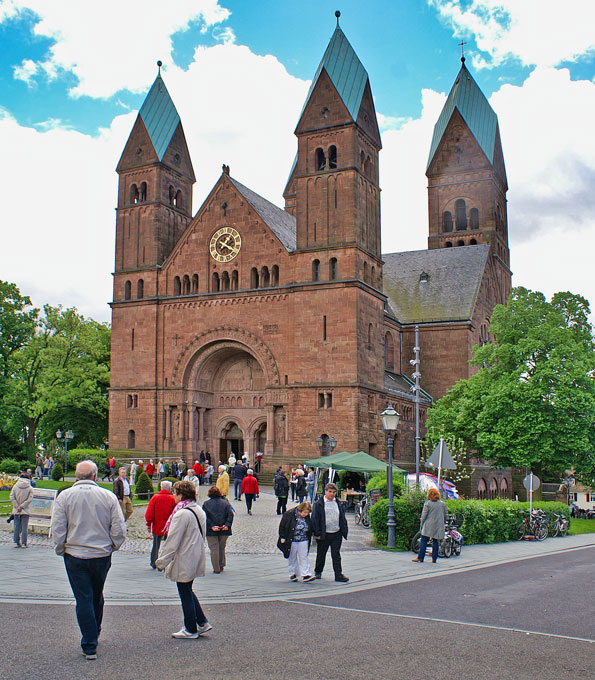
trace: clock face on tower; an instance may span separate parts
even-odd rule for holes
[[[239,233],[232,227],[223,227],[218,230],[212,235],[209,248],[211,257],[218,262],[224,263],[233,260],[239,253],[241,246],[241,238]]]

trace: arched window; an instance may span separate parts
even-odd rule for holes
[[[253,398],[253,407],[257,407],[258,405],[258,399],[255,395]]]
[[[269,270],[267,266],[263,266],[261,270],[261,286],[262,288],[266,288],[270,287],[270,275]]]
[[[215,271],[212,275],[212,281],[211,292],[219,292],[220,290],[220,281],[219,274]]]
[[[373,324],[370,323],[368,327],[368,343],[370,346],[373,342]]]
[[[446,243],[446,247],[453,247],[453,243],[451,241],[447,241]]]
[[[470,241],[470,245],[477,245],[477,240],[474,238],[473,237]]]
[[[135,431],[131,429],[131,430],[128,431],[128,449],[135,449]]]
[[[179,276],[175,276],[177,277],[174,277],[173,288],[173,293],[176,297],[177,296],[181,295],[181,281]]]
[[[242,397],[238,397],[237,400],[237,407],[242,407]]]
[[[362,149],[360,156],[360,171],[363,173],[365,169],[365,154],[363,150]]]
[[[457,199],[455,202],[455,207],[456,229],[459,230],[467,230],[467,225],[466,204],[463,199]]]
[[[183,199],[181,190],[179,190],[176,192],[174,205],[179,208],[181,209],[183,206]]]
[[[312,280],[315,281],[319,281],[320,279],[320,262],[318,259],[314,259],[312,263]]]
[[[368,155],[365,161],[364,171],[367,176],[371,177],[372,165],[371,159],[369,155]]]
[[[385,337],[385,367],[389,370],[394,371],[394,343],[391,332],[386,332]]]
[[[508,491],[508,482],[506,478],[502,478],[500,482],[500,497],[505,498],[507,498],[509,494]]]
[[[137,283],[137,298],[141,300],[144,296],[144,283],[143,279],[139,279]]]
[[[259,288],[259,276],[258,271],[254,266],[251,270],[250,279],[250,288],[255,289]]]
[[[141,183],[140,192],[140,202],[145,202],[147,199],[147,185],[146,181]]]
[[[329,264],[329,280],[336,280],[338,277],[338,273],[337,258],[332,258],[330,259]]]
[[[279,269],[278,265],[273,265],[271,271],[271,285],[274,286],[278,286],[279,284]]]
[[[182,284],[182,291],[184,295],[190,294],[190,280],[188,275],[184,275],[183,277]]]
[[[175,205],[175,192],[174,188],[171,184],[169,187],[168,195],[169,193],[169,204],[171,205]]]
[[[487,497],[487,486],[485,480],[481,477],[478,482],[477,492],[478,494],[478,498],[481,499],[486,499]]]
[[[229,291],[230,289],[230,279],[228,271],[224,271],[221,276],[221,290],[224,291]]]
[[[193,294],[198,292],[199,280],[198,274],[194,274],[192,278],[192,290]]]
[[[364,282],[368,283],[368,266],[367,262],[364,262],[363,267],[363,276]]]
[[[234,290],[238,290],[238,283],[239,279],[238,270],[236,269],[232,272],[231,279],[231,289]]]
[[[469,218],[470,216],[470,229],[473,230],[478,230],[479,228],[479,210],[476,208],[471,208]]]
[[[370,277],[370,283],[373,285],[375,285],[376,281],[376,270],[375,266],[371,266]]]
[[[323,171],[326,167],[326,158],[324,152],[322,148],[317,148],[315,152],[315,165],[316,171]]]
[[[492,478],[490,481],[489,492],[489,497],[492,499],[497,498],[498,494],[498,484],[496,478]]]
[[[132,408],[133,404],[133,399],[132,395],[128,394],[126,400],[126,407],[128,408]]]
[[[329,169],[336,169],[337,167],[337,149],[335,145],[331,145],[328,150]]]
[[[465,244],[466,243],[462,240],[460,240],[457,242],[457,246],[464,246]]]
[[[236,406],[236,399],[237,398],[233,397],[231,399],[231,407],[235,408]]]
[[[139,203],[139,192],[138,188],[136,184],[132,184],[130,188],[130,203],[135,204]]]
[[[452,232],[453,230],[453,226],[452,213],[449,211],[445,211],[443,214],[443,232]]]

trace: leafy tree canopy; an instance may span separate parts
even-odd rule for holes
[[[479,451],[484,458],[499,466],[527,466],[559,476],[572,467],[583,480],[590,480],[595,474],[595,348],[589,317],[589,303],[580,296],[565,292],[557,293],[549,303],[543,294],[522,288],[514,288],[507,306],[495,306],[490,327],[495,342],[474,347],[471,363],[480,369],[469,379],[460,381],[429,411],[427,423],[429,439],[434,441],[441,436],[452,436],[461,439],[468,449]]]

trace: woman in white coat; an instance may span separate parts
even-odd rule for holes
[[[194,485],[187,481],[178,481],[173,486],[172,493],[177,503],[166,525],[167,539],[163,544],[155,564],[159,571],[165,570],[166,577],[176,582],[184,616],[184,626],[180,631],[172,633],[172,637],[182,639],[194,639],[212,629],[192,588],[194,579],[205,575],[206,547],[205,537],[206,531],[206,514],[196,502],[196,493]]]

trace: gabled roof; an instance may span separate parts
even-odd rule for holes
[[[487,244],[478,245],[405,252],[383,255],[384,264],[383,271],[384,291],[388,298],[388,304],[390,311],[399,322],[408,324],[430,322],[461,321],[472,319],[477,297],[488,259],[490,248]],[[419,280],[422,273],[428,274],[428,279],[425,283]]]
[[[228,178],[231,182],[258,214],[266,225],[270,228],[288,251],[292,251],[296,249],[296,219],[291,215],[240,183],[231,177]]]
[[[414,393],[412,389],[415,383],[406,376],[402,374],[395,373],[391,371],[385,371],[384,378],[384,384],[385,390],[400,397],[413,400],[414,398]],[[433,400],[430,394],[421,388],[420,389],[420,402],[431,404]]]
[[[427,167],[431,164],[455,108],[458,110],[490,163],[494,161],[494,151],[498,121],[497,116],[479,87],[465,66],[464,61],[438,120],[435,125]]]
[[[179,115],[164,83],[159,74],[155,80],[139,112],[159,160],[162,160],[180,120]]]
[[[333,34],[311,84],[305,103],[299,118],[301,118],[310,100],[312,94],[323,70],[327,73],[353,120],[356,122],[367,80],[368,82],[368,74],[341,29],[338,25]]]

